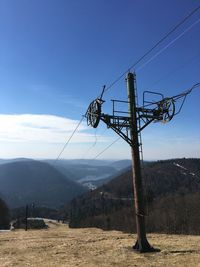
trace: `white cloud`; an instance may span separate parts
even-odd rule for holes
[[[0,154],[0,158],[28,157],[33,158],[56,158],[71,135],[80,121],[57,116],[45,114],[22,114],[18,115],[16,114],[10,115],[4,114],[0,114],[0,141],[1,145]],[[165,129],[166,132],[155,131],[144,134],[143,139],[144,159],[155,159],[181,157],[199,157],[200,145],[198,133],[195,135],[183,137],[183,134],[176,133],[176,136],[171,134]],[[85,122],[83,122],[78,129],[67,147],[62,154],[61,158],[93,158],[101,152],[117,138],[117,135],[110,130],[105,133],[105,129],[101,129],[102,124],[95,130],[87,126]],[[130,157],[130,148],[126,142],[121,140],[104,152],[99,158],[121,159]]]
[[[77,126],[79,121],[52,115],[40,114],[41,115],[31,114],[23,114],[19,115],[15,114],[14,115],[0,114],[0,141],[11,142],[26,142],[55,143],[62,143],[66,142],[67,138],[71,136],[72,133]],[[86,142],[91,142],[92,134],[88,133],[89,128],[84,124],[82,123],[78,129],[71,142],[79,143]],[[100,141],[104,141],[102,137]]]
[[[10,115],[6,114],[0,114],[0,144],[1,142],[0,158],[13,158],[18,157],[41,158],[56,158],[66,142],[70,137],[80,121],[57,116],[45,114],[14,114]],[[110,137],[100,134],[98,135],[92,128],[88,127],[84,121],[80,125],[67,147],[62,154],[62,158],[79,158],[87,152],[88,148],[97,141],[99,146],[105,147],[110,141]]]

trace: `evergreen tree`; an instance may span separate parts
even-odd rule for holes
[[[4,202],[1,198],[0,201],[0,227],[1,231],[3,228],[3,230],[11,228],[10,227],[10,221],[9,210],[5,202],[5,200]]]

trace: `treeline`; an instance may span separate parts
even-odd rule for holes
[[[199,223],[200,219],[200,211],[199,207],[200,199],[200,193],[192,193],[194,194],[180,195],[176,195],[164,197],[152,203],[150,212],[147,218],[147,227],[149,232],[159,232],[173,234],[189,234],[200,235],[200,227]]]
[[[0,199],[0,230],[5,230],[10,228],[10,215],[8,207],[3,199]]]
[[[56,220],[61,219],[60,216],[60,215],[56,209],[52,209],[45,207],[36,206],[32,205],[28,205],[27,213],[27,217],[36,218],[45,218],[54,219]],[[22,207],[21,207],[13,209],[10,212],[10,216],[12,221],[19,219],[23,220],[25,218],[26,214],[26,206]]]
[[[200,234],[200,228],[199,224],[200,218],[200,211],[199,207],[200,199],[200,193],[192,193],[194,194],[180,195],[174,195],[155,199],[150,203],[146,209],[146,218],[147,232],[154,232],[172,234],[192,234],[196,235]],[[73,202],[71,211],[67,215],[70,221],[69,226],[74,228],[81,227],[97,227],[106,230],[118,230],[126,232],[136,232],[135,219],[135,214],[133,200],[118,200],[94,199],[92,205],[84,205],[85,209],[80,209],[77,200]]]

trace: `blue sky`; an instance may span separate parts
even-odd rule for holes
[[[100,94],[102,86],[110,84],[192,10],[200,4],[198,0],[122,0],[117,1],[111,0],[39,0],[0,0],[0,89],[1,93],[0,102],[0,132],[1,158],[25,157],[38,158],[56,158],[68,138],[85,112],[90,102]],[[195,83],[200,82],[200,10],[184,24],[150,55],[135,68],[137,79],[138,92],[141,104],[142,92],[146,90],[161,92],[166,96],[171,96],[191,87]],[[200,157],[200,89],[196,89],[188,98],[180,115],[176,117],[168,124],[152,124],[142,132],[144,159],[153,159],[181,157]],[[106,130],[105,126],[101,123],[97,130],[89,128],[83,123],[62,155],[63,158],[93,158],[118,137],[110,130]],[[106,102],[105,108],[108,113],[111,109],[110,99],[126,99],[126,86],[124,77],[104,95]],[[130,157],[130,149],[124,141],[119,141],[103,154],[100,158],[118,159]]]

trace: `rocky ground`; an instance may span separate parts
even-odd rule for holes
[[[131,248],[136,238],[135,235],[122,233],[117,231],[104,231],[95,228],[77,229],[70,229],[65,225],[52,221],[48,221],[49,228],[44,230],[30,230],[26,232],[23,230],[18,230],[0,233],[0,267],[24,267],[28,266],[39,267],[58,267],[66,266],[73,267],[77,266],[92,267],[103,266],[101,267],[117,266],[121,267],[146,266],[150,267],[161,266],[171,267],[172,266],[200,266],[200,236],[161,235],[157,234],[149,234],[148,239],[151,245],[162,250],[158,253],[148,253],[144,254],[136,253]]]

